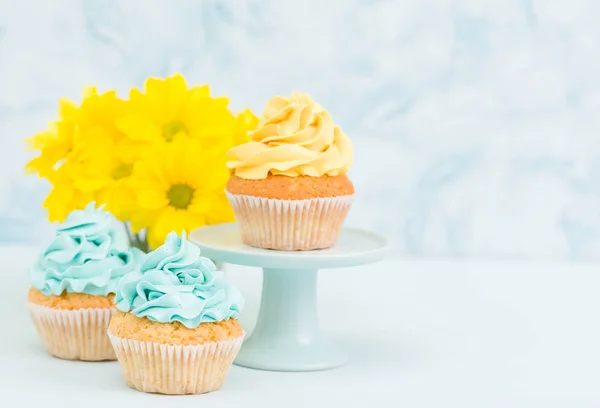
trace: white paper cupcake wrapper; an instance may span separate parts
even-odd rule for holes
[[[151,393],[174,394],[200,394],[216,390],[221,387],[230,368],[241,347],[244,335],[228,341],[207,343],[200,345],[170,345],[153,342],[145,342],[117,337],[108,332],[123,373],[124,378],[128,385],[141,391]]]
[[[115,355],[106,332],[111,317],[115,310],[111,308],[91,308],[72,310],[55,309],[28,302],[28,308],[35,326],[45,346],[50,354],[63,359],[91,361],[112,360],[116,359]]]
[[[242,241],[248,245],[261,248],[283,250],[310,250],[330,247],[335,243],[353,200],[354,195],[300,200],[285,200],[264,198],[245,195],[233,194],[226,192],[241,230]]]

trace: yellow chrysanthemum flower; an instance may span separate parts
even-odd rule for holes
[[[47,177],[64,160],[79,149],[80,135],[101,128],[115,135],[119,134],[114,123],[117,117],[122,115],[124,102],[116,97],[116,93],[112,91],[99,95],[95,87],[85,87],[82,104],[78,107],[71,101],[67,99],[61,99],[59,103],[59,120],[50,123],[49,129],[39,133],[26,141],[32,150],[39,150],[41,154],[26,165],[26,170],[31,173],[37,173],[42,177]]]
[[[203,225],[232,221],[233,214],[223,191],[229,175],[225,164],[227,151],[232,147],[248,140],[248,132],[256,128],[259,119],[247,109],[236,116],[228,109],[228,98],[211,97],[208,85],[188,88],[182,76],[178,74],[166,79],[148,79],[143,91],[131,90],[129,101],[120,100],[113,90],[99,95],[94,87],[86,88],[80,107],[66,99],[60,101],[59,118],[45,131],[28,140],[31,149],[40,150],[40,155],[28,163],[26,169],[48,179],[54,187],[44,203],[51,221],[63,221],[72,210],[85,207],[92,200],[102,204],[116,216],[129,224],[131,243],[145,249],[144,235],[153,248],[159,246],[170,231],[190,230]]]
[[[106,204],[106,208],[118,218],[124,221],[128,219],[130,212],[134,209],[126,205],[132,193],[130,179],[135,161],[139,159],[140,152],[133,149],[128,145],[126,140],[117,141],[114,136],[102,129],[98,129],[85,136],[84,146],[76,157],[76,161],[71,167],[71,176],[77,189],[84,193],[92,194],[97,203]]]
[[[131,90],[127,108],[127,114],[117,122],[117,127],[135,143],[144,145],[169,142],[178,136],[186,136],[199,141],[204,148],[221,147],[224,151],[246,140],[248,131],[256,127],[258,120],[248,109],[235,117],[228,108],[228,97],[210,97],[210,90],[207,85],[188,88],[182,75],[176,74],[166,79],[151,78],[146,81],[143,92],[136,89]]]
[[[53,189],[43,205],[49,210],[49,218],[53,221],[62,221],[71,210],[85,207],[90,200],[96,200],[100,203],[108,202],[114,195],[114,190],[120,191],[120,184],[116,181],[125,175],[127,166],[131,167],[133,162],[130,152],[117,149],[124,136],[115,126],[116,119],[122,116],[124,103],[113,90],[99,95],[95,87],[85,87],[82,104],[78,107],[72,102],[66,99],[60,100],[59,121],[51,123],[50,128],[27,141],[32,149],[39,150],[41,154],[27,164],[26,169],[48,179],[53,184]]]
[[[36,173],[43,177],[47,177],[54,171],[57,164],[71,153],[75,145],[76,119],[78,107],[71,101],[67,99],[61,99],[59,103],[59,120],[51,122],[48,129],[37,134],[31,138],[26,140],[31,150],[40,150],[40,155],[29,162],[26,166],[27,173]]]
[[[155,248],[162,244],[167,234],[171,231],[181,232],[209,224],[234,221],[234,216],[225,196],[224,189],[230,174],[222,157],[203,147],[199,140],[178,136],[171,143],[150,149],[142,160],[135,165],[132,180],[136,187],[136,198],[138,209],[132,216],[131,222],[134,228],[148,227],[147,238],[151,248]]]

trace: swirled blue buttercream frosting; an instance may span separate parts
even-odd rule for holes
[[[117,233],[110,215],[101,208],[96,209],[94,201],[83,210],[76,210],[70,213],[64,223],[57,228],[56,235],[54,239],[30,269],[30,277],[31,285],[45,295],[61,295],[64,291],[106,296],[116,292],[119,279],[136,267],[142,259],[143,253],[137,249],[123,250],[117,244]]]
[[[216,270],[214,263],[208,258],[201,256],[200,248],[186,239],[186,232],[180,237],[174,232],[170,232],[162,246],[146,255],[140,267],[124,276],[119,283],[115,299],[116,307],[123,312],[130,312],[139,317],[144,317],[156,322],[167,323],[178,321],[189,328],[194,328],[203,323],[223,321],[231,318],[238,319],[245,302],[238,289],[225,281],[222,272]]]

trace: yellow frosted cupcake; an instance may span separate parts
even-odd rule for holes
[[[227,186],[227,193],[241,230],[242,239],[245,244],[262,248],[282,250],[310,250],[330,247],[335,243],[354,197],[354,188],[346,174],[353,161],[353,149],[350,141],[340,128],[334,125],[329,113],[307,95],[295,92],[288,98],[278,96],[271,99],[267,105],[257,129],[251,136],[251,141],[233,148],[228,153],[233,160],[227,163],[232,173]]]
[[[109,214],[100,209],[95,209],[93,202],[86,209],[72,212],[58,229],[56,237],[30,270],[31,287],[28,297],[28,305],[32,319],[41,338],[49,353],[63,359],[92,361],[103,360],[114,360],[115,356],[106,332],[110,318],[115,310],[112,300],[120,278],[135,267],[142,255],[138,250],[124,251],[117,247],[115,239],[116,231],[111,227],[112,220]]]
[[[186,240],[185,231],[181,239],[172,231],[167,237],[165,244],[146,256],[140,268],[128,274],[120,281],[115,300],[118,311],[111,320],[108,333],[113,345],[126,382],[129,386],[144,392],[168,394],[199,394],[216,390],[221,387],[232,363],[242,344],[244,333],[238,320],[244,301],[239,291],[224,280],[223,276],[209,259],[201,256],[199,247]]]

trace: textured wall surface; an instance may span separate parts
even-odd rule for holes
[[[52,2],[0,0],[0,241],[36,242],[49,232],[41,202],[48,189],[45,182],[23,175],[22,167],[29,156],[21,140],[44,127],[55,115],[58,97],[78,98],[84,83],[118,89],[123,96],[131,86],[140,87],[146,77],[182,72],[190,83],[209,83],[216,94],[230,94],[233,108],[251,107],[258,112],[272,94],[288,94],[295,89],[309,93],[330,110],[335,120],[356,143],[356,163],[351,175],[360,194],[348,223],[378,230],[389,236],[400,254],[424,256],[465,256],[576,259],[600,259],[600,25],[600,2],[593,0],[391,0],[314,0],[100,1],[65,0]]]

